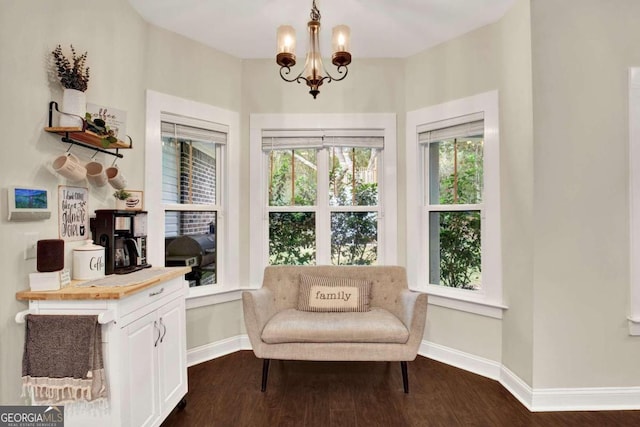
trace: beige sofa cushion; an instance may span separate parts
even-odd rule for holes
[[[268,321],[263,330],[261,337],[263,341],[269,344],[309,342],[307,343],[330,343],[335,342],[358,343],[393,343],[402,344],[406,343],[409,337],[409,332],[405,326],[396,316],[384,309],[375,307],[367,312],[333,313],[317,313],[288,309],[278,312]]]
[[[315,276],[304,274],[300,274],[300,287],[298,297],[298,310],[313,312],[364,312],[369,311],[371,281],[339,277]]]

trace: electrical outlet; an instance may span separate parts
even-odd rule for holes
[[[24,244],[25,242],[24,251],[24,259],[27,260],[31,259],[35,259],[37,254],[37,244],[39,233],[37,232],[28,232],[24,234]]]

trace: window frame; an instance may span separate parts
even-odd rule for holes
[[[629,335],[640,336],[640,67],[629,67],[629,74],[629,176],[630,242],[630,299],[628,321]]]
[[[239,203],[239,168],[229,166],[240,164],[239,135],[239,113],[210,105],[150,90],[147,90],[146,97],[145,175],[145,205],[148,212],[149,241],[164,242],[164,216],[166,210],[184,210],[184,205],[166,204],[162,203],[162,166],[161,125],[163,113],[171,115],[202,120],[219,124],[228,128],[227,140],[222,157],[216,160],[220,165],[219,174],[220,180],[217,184],[220,190],[217,202],[219,208],[217,218],[217,284],[195,288],[190,288],[187,297],[187,308],[193,308],[212,304],[228,300],[229,296],[215,296],[240,289],[239,276],[239,245],[240,235],[239,218],[240,214]],[[164,265],[164,244],[149,246],[148,260],[153,265]],[[208,205],[196,205],[186,210],[207,210]]]
[[[428,293],[432,304],[496,318],[502,318],[504,307],[502,292],[502,281],[500,217],[500,204],[499,111],[497,90],[484,93],[408,112],[406,129],[407,219],[407,275],[412,289]],[[467,290],[429,284],[429,254],[428,250],[429,222],[425,212],[428,172],[424,159],[424,151],[419,142],[419,135],[429,124],[483,112],[484,118],[483,177],[483,194],[481,216],[482,286],[480,290]],[[460,205],[455,209],[462,209],[474,205]]]
[[[259,288],[261,283],[263,270],[269,263],[268,232],[268,215],[270,210],[268,204],[268,157],[262,149],[262,139],[264,131],[277,130],[290,130],[321,129],[329,131],[334,130],[382,129],[384,133],[384,147],[378,179],[382,188],[378,202],[379,221],[378,250],[378,263],[388,265],[397,263],[397,167],[396,141],[396,114],[250,114],[250,181],[251,185],[250,228],[250,287]],[[318,228],[330,228],[330,213],[336,211],[358,211],[359,206],[329,206],[328,194],[322,192],[321,180],[329,181],[327,176],[323,178],[319,172],[317,201],[315,206],[292,206],[293,211],[308,211],[311,207],[317,214],[319,210],[326,209],[326,224],[317,224]],[[325,260],[331,260],[330,236],[317,235],[316,259],[321,263]],[[328,155],[322,156],[318,152],[318,169],[328,169]],[[287,211],[290,207],[282,207],[277,209]]]

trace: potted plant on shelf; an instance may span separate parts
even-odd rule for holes
[[[122,189],[121,189],[114,191],[113,195],[116,199],[116,209],[120,210],[124,210],[127,208],[126,201],[126,200],[132,196],[132,194],[126,190]]]
[[[60,44],[51,52],[53,57],[57,76],[64,90],[61,109],[65,114],[61,114],[59,125],[62,127],[82,127],[82,121],[85,116],[86,110],[86,92],[89,79],[89,67],[86,67],[87,51],[80,55],[77,54],[75,48],[71,44],[71,50],[72,56],[70,61],[63,53]]]

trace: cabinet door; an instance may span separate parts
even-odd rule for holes
[[[133,322],[124,328],[123,335],[122,357],[125,358],[123,377],[123,385],[126,389],[123,394],[123,417],[125,426],[140,427],[154,425],[160,414],[158,403],[158,369],[157,346],[160,345],[159,341],[160,331],[157,320],[157,313],[154,311]]]
[[[186,340],[185,311],[184,298],[180,297],[161,307],[158,311],[159,324],[162,334],[158,349],[160,392],[160,400],[163,413],[168,414],[177,404],[187,392]]]

